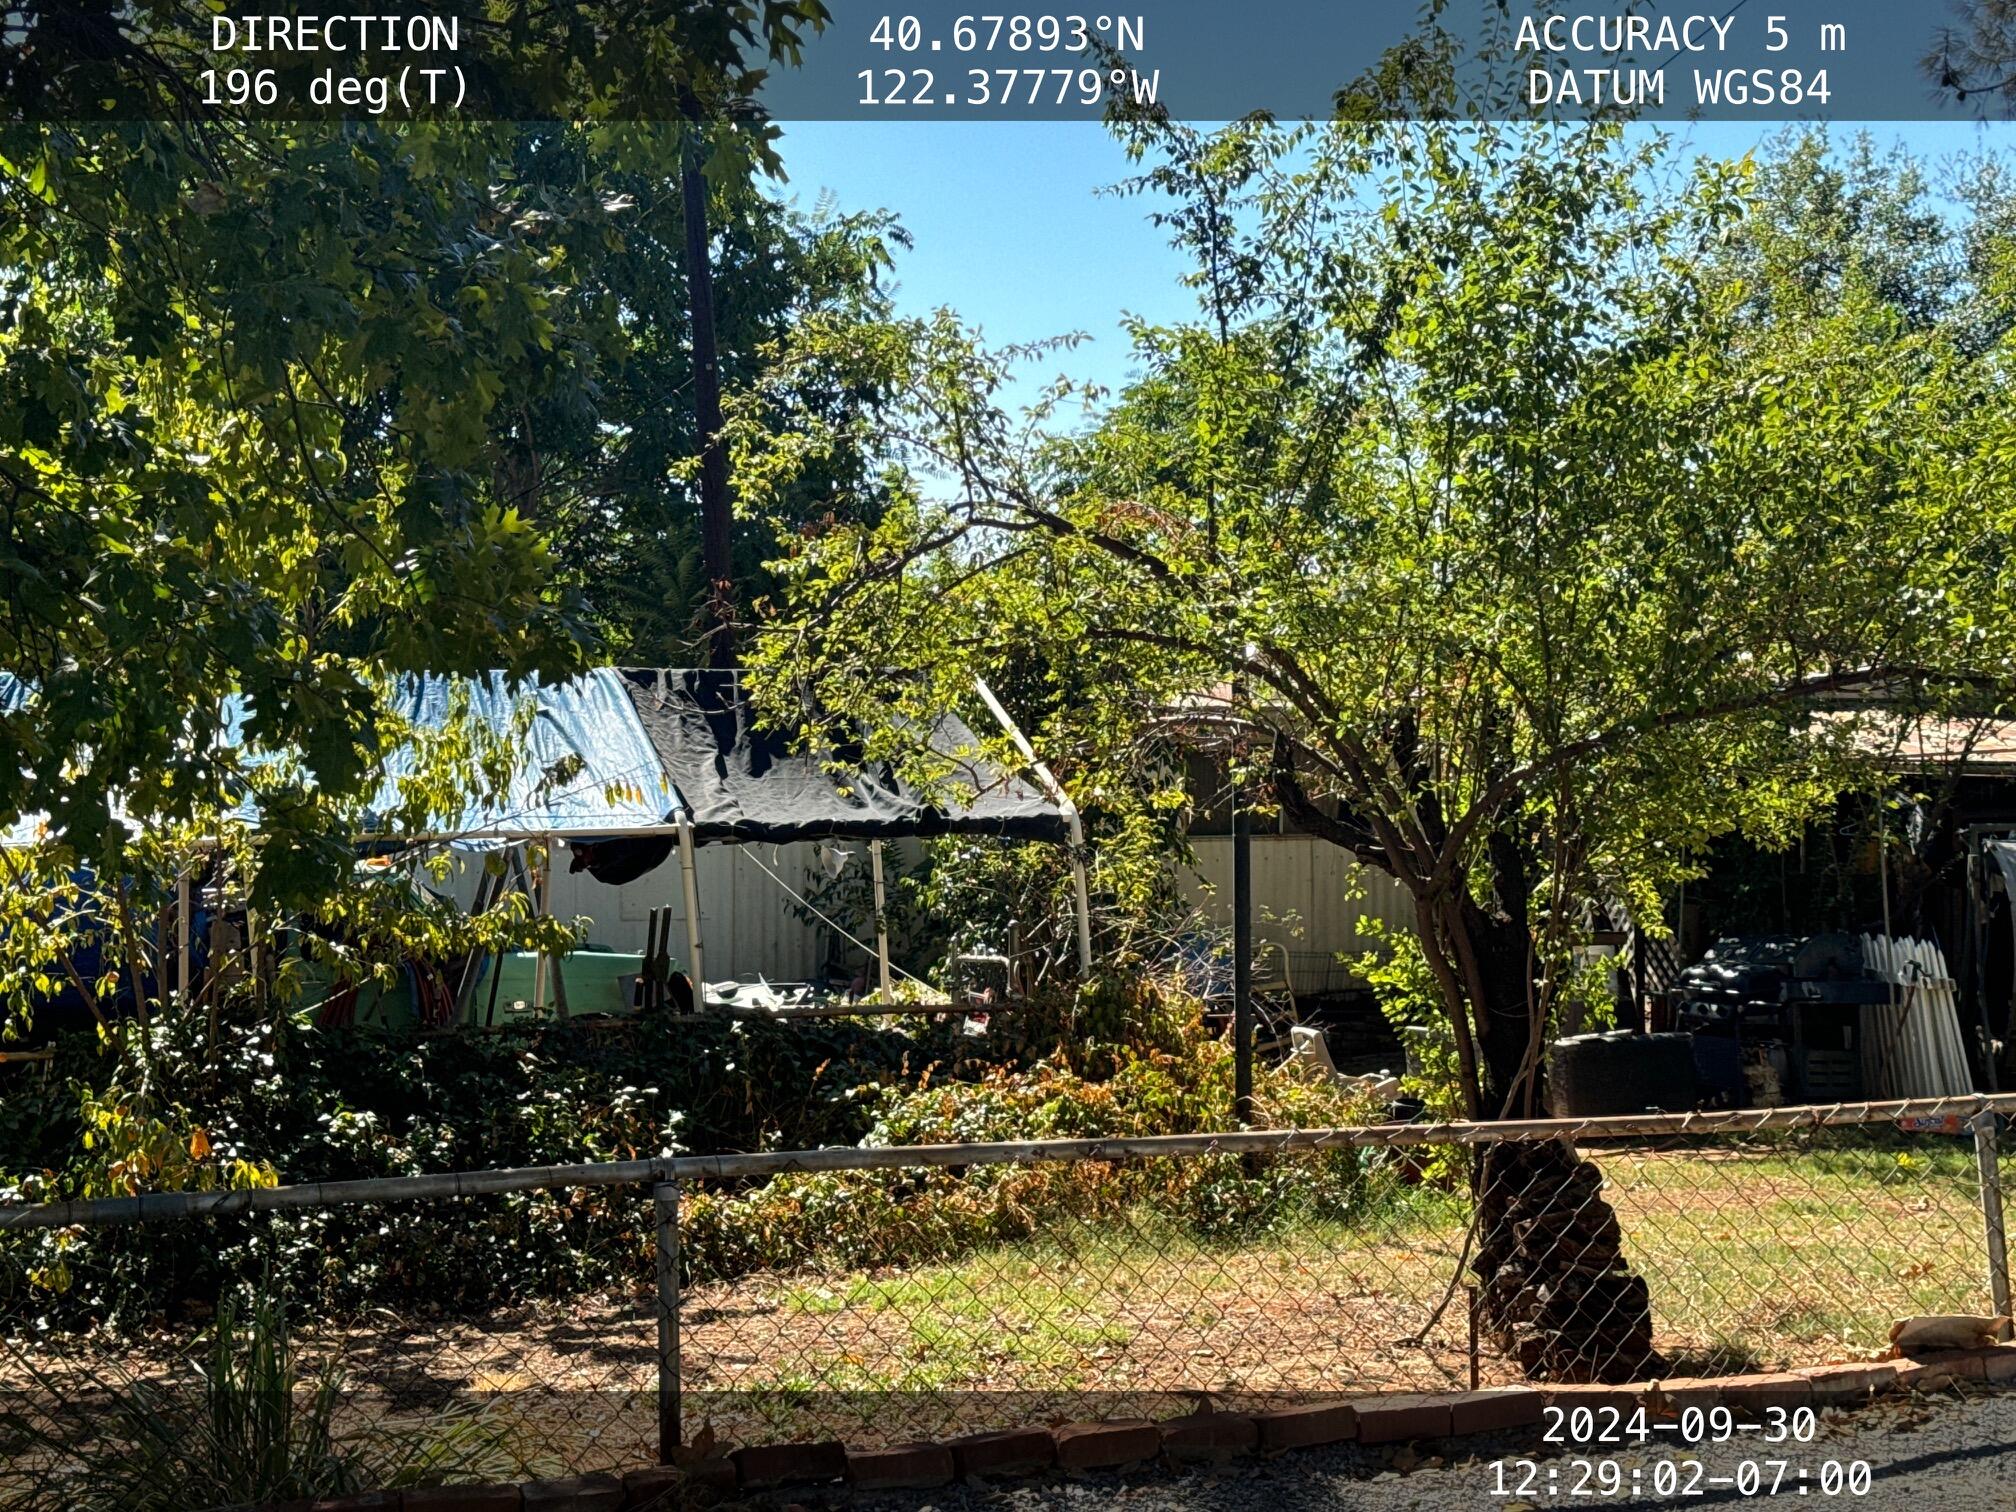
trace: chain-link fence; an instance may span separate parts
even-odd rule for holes
[[[1070,1418],[1168,1415],[1205,1400],[1251,1408],[1331,1394],[1509,1384],[1535,1371],[1555,1379],[1628,1379],[1769,1369],[1874,1354],[1902,1316],[2006,1309],[2000,1250],[1993,1117],[1969,1102],[1544,1124],[1349,1129],[1189,1140],[830,1152],[681,1162],[681,1420],[731,1441],[831,1436],[877,1442]]]
[[[299,1399],[325,1404],[352,1478],[504,1479],[647,1464],[702,1432],[729,1444],[836,1436],[863,1445],[1060,1419],[1171,1415],[1204,1400],[1253,1407],[1338,1393],[1443,1389],[1527,1378],[1621,1378],[1775,1368],[1873,1354],[1899,1317],[2007,1311],[1995,1129],[2012,1098],[1516,1125],[1418,1125],[1137,1139],[732,1155],[0,1210],[0,1454],[20,1505],[63,1505],[48,1489],[146,1455],[149,1434],[203,1435],[220,1409],[216,1382],[284,1301]]]

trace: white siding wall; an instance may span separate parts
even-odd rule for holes
[[[696,855],[707,976],[713,980],[762,976],[776,981],[807,980],[825,961],[827,928],[800,920],[793,903],[762,865],[803,893],[817,860],[811,843],[776,846],[702,846]],[[1253,838],[1256,941],[1276,943],[1296,956],[1299,976],[1342,952],[1362,952],[1371,944],[1359,928],[1371,916],[1404,930],[1412,925],[1411,901],[1398,882],[1356,863],[1339,846],[1301,835],[1258,835]],[[561,847],[552,886],[552,912],[561,917],[587,916],[589,941],[623,951],[642,951],[648,911],[655,906],[673,909],[672,954],[684,956],[685,929],[681,877],[676,850],[667,864],[620,888],[596,882],[586,872],[566,873],[567,852]],[[1181,871],[1178,880],[1184,895],[1214,924],[1229,928],[1231,920],[1231,840],[1227,837],[1198,837],[1191,842],[1199,864]],[[472,869],[453,890],[466,906],[474,892]],[[865,843],[846,842],[855,855],[849,866],[868,866]],[[898,951],[896,964],[920,973],[932,963],[906,961]],[[1272,975],[1278,958],[1264,953],[1258,969]],[[904,845],[889,846],[892,879]],[[1332,986],[1344,980],[1340,967],[1330,972]]]
[[[1403,887],[1385,874],[1357,863],[1340,847],[1307,835],[1256,835],[1252,839],[1256,972],[1271,975],[1279,958],[1257,948],[1263,943],[1277,944],[1296,956],[1298,971],[1320,964],[1311,958],[1366,951],[1374,943],[1360,931],[1361,921],[1375,917],[1402,931],[1413,926],[1412,900]],[[1192,837],[1197,867],[1184,869],[1178,880],[1184,893],[1212,923],[1229,928],[1232,920],[1232,840],[1228,837]],[[1343,982],[1341,967],[1330,974],[1333,985]]]
[[[702,846],[696,850],[696,876],[706,973],[709,979],[766,977],[772,980],[807,980],[823,959],[823,927],[799,920],[794,901],[763,868],[804,894],[808,869],[814,863],[811,844],[778,846]],[[615,888],[593,880],[587,872],[571,873],[555,869],[551,906],[555,915],[590,917],[589,941],[622,951],[642,951],[650,908],[672,908],[671,953],[684,957],[686,931],[681,867],[676,849],[669,861],[633,882]]]
[[[812,844],[699,847],[695,855],[706,974],[710,980],[765,977],[774,981],[808,980],[820,967],[825,957],[825,927],[799,919],[795,903],[761,867],[765,866],[800,893],[806,893],[808,869],[816,864]],[[587,941],[619,951],[642,952],[651,908],[672,908],[671,951],[676,960],[686,955],[686,931],[681,868],[676,848],[668,862],[620,888],[597,882],[586,872],[568,873],[568,851],[556,846],[550,909],[559,918],[589,918]],[[472,900],[480,859],[466,862],[452,890],[466,907]],[[868,866],[864,844],[850,865]]]

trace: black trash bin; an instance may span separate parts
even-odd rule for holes
[[[1693,1038],[1689,1033],[1591,1033],[1557,1040],[1550,1047],[1548,1089],[1549,1109],[1555,1117],[1600,1117],[1693,1109],[1697,1099]]]

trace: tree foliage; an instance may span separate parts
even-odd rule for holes
[[[2016,102],[2016,5],[2009,0],[1949,0],[1948,10],[1955,24],[1940,27],[1919,66],[1938,92],[1978,111],[2007,110]]]
[[[240,760],[216,740],[217,698],[234,687],[250,700],[249,739],[267,750],[300,752],[318,795],[274,806],[280,831],[331,838],[343,799],[376,784],[373,678],[421,670],[562,673],[581,657],[575,607],[554,589],[552,552],[512,495],[527,406],[562,394],[584,404],[615,333],[608,309],[574,307],[561,295],[572,274],[542,229],[549,209],[515,192],[493,138],[464,131],[270,128],[206,140],[149,124],[84,133],[42,127],[8,131],[0,187],[8,203],[0,346],[0,499],[8,517],[0,662],[37,691],[6,719],[15,761],[0,765],[0,813],[47,808],[54,829],[92,853],[120,838],[112,809],[186,822],[222,799]],[[566,208],[578,216],[607,215],[592,193]]]
[[[1703,162],[1678,185],[1657,189],[1660,145],[1613,128],[1241,124],[1210,135],[1152,122],[1126,128],[1173,237],[1194,258],[1198,319],[1132,329],[1140,376],[1089,425],[1058,438],[1005,413],[997,399],[1009,357],[983,349],[951,316],[866,328],[810,320],[781,364],[771,404],[785,409],[797,364],[847,362],[891,397],[891,411],[849,434],[803,412],[745,414],[743,489],[777,488],[836,444],[879,447],[895,502],[879,523],[801,536],[784,563],[795,597],[762,652],[773,692],[790,705],[879,719],[950,699],[1036,643],[1071,681],[1039,743],[1067,758],[1082,802],[1135,790],[1170,744],[1214,745],[1238,763],[1257,797],[1400,879],[1454,1035],[1472,1112],[1529,1105],[1538,1079],[1534,1055],[1593,909],[1621,901],[1645,917],[1692,847],[1731,829],[1784,836],[1855,771],[1856,719],[1815,710],[1849,695],[1907,699],[1958,686],[1996,698],[2011,672],[2009,348],[1992,324],[1906,316],[1863,262],[1844,263],[1826,300],[1797,297],[1794,264],[1750,232],[1759,192],[1753,165]],[[2006,289],[2008,243],[1996,240],[1978,281]]]
[[[519,678],[565,676],[591,655],[598,620],[578,585],[600,563],[555,552],[570,522],[554,483],[603,470],[604,499],[633,497],[647,451],[662,472],[681,439],[666,282],[653,257],[664,213],[639,192],[675,179],[680,131],[702,131],[713,181],[749,204],[752,306],[773,313],[865,272],[877,255],[866,227],[804,233],[747,188],[750,169],[775,164],[772,130],[748,102],[768,60],[787,62],[825,12],[815,3],[622,7],[494,8],[470,22],[492,107],[566,115],[645,115],[689,96],[712,112],[703,125],[580,133],[533,125],[326,123],[225,118],[192,108],[178,37],[207,25],[210,7],[162,0],[140,6],[27,6],[10,18],[9,113],[0,128],[0,664],[31,690],[0,713],[0,820],[45,811],[53,838],[113,873],[135,829],[202,823],[263,784],[262,898],[308,901],[347,878],[355,804],[378,788],[382,756],[405,735],[384,713],[382,693],[401,674],[502,669]],[[237,743],[219,739],[219,699],[237,692],[250,711]],[[607,475],[613,435],[626,441],[630,474]],[[679,509],[662,481],[651,504]]]
[[[622,358],[600,379],[594,414],[541,416],[543,487],[564,574],[581,588],[590,626],[606,658],[619,663],[694,665],[696,631],[710,605],[702,564],[696,476],[701,442],[694,411],[688,287],[681,247],[685,233],[678,176],[679,130],[647,123],[523,134],[516,158],[548,179],[585,178],[626,206],[616,221],[556,222],[572,262],[595,271],[595,297],[614,299],[623,338]],[[822,201],[802,212],[752,177],[724,174],[713,187],[709,212],[721,382],[732,393],[756,380],[766,347],[784,338],[793,321],[818,313],[858,320],[887,316],[882,280],[908,237],[886,213],[839,214]],[[824,516],[837,494],[870,511],[877,493],[857,457],[839,456],[832,474],[804,478],[789,510],[800,523]],[[761,522],[744,519],[734,532],[735,580],[745,603],[770,590],[763,567],[775,543]],[[804,405],[837,415],[874,402],[873,393],[838,387],[821,374],[808,374]]]
[[[0,750],[0,832],[37,815],[46,843],[0,854],[0,1034],[48,1036],[68,1014],[96,1028],[108,1065],[72,1090],[88,1112],[87,1170],[111,1190],[266,1179],[257,1163],[190,1146],[206,1120],[178,1100],[156,1054],[162,1034],[195,1036],[214,1079],[241,1013],[275,1031],[302,1007],[306,973],[354,986],[390,983],[409,967],[458,979],[463,960],[507,948],[566,949],[573,931],[514,899],[477,919],[429,903],[404,865],[358,868],[354,835],[390,770],[401,772],[393,829],[436,831],[504,776],[511,738],[459,720],[422,732],[394,715],[394,683],[412,673],[568,676],[598,653],[667,657],[692,620],[676,581],[692,508],[682,469],[694,449],[677,168],[695,134],[720,211],[716,244],[733,376],[803,307],[874,314],[874,282],[899,234],[881,218],[801,217],[762,191],[757,169],[777,169],[773,131],[750,101],[765,61],[790,63],[817,3],[494,6],[471,22],[485,106],[524,121],[404,124],[234,119],[196,108],[181,36],[207,28],[212,7],[164,0],[134,6],[29,4],[9,12],[0,141]],[[224,915],[234,936],[201,982],[179,980],[179,913]],[[804,402],[842,412],[860,396],[807,387]],[[704,119],[656,125],[691,98]],[[259,808],[256,842],[239,823],[248,795]]]

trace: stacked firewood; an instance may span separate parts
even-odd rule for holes
[[[1655,1366],[1648,1291],[1644,1280],[1631,1272],[1622,1251],[1618,1217],[1601,1194],[1601,1173],[1561,1140],[1504,1143],[1487,1147],[1480,1172],[1478,1245],[1474,1268],[1480,1284],[1480,1320],[1500,1349],[1517,1360],[1529,1378],[1566,1382],[1618,1382],[1641,1378]]]

